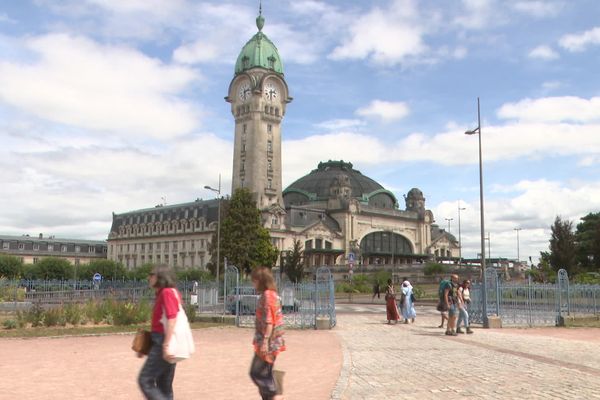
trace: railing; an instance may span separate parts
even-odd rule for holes
[[[598,315],[600,311],[600,285],[591,285],[569,284],[566,272],[560,274],[556,284],[549,284],[533,283],[531,279],[523,283],[501,282],[494,270],[489,270],[485,272],[489,278],[486,288],[488,316],[496,315],[500,317],[503,325],[520,325],[535,326],[560,324],[565,315]],[[471,289],[470,319],[475,323],[483,323],[482,283],[474,283]]]

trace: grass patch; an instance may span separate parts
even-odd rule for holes
[[[67,336],[97,335],[106,334],[135,333],[138,328],[149,329],[148,324],[140,324],[138,325],[119,326],[109,325],[86,325],[59,327],[44,327],[28,328],[6,329],[0,329],[0,338],[29,338],[44,337]],[[218,326],[226,326],[218,323],[194,322],[190,324],[193,329],[200,329]]]

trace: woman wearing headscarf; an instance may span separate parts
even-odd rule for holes
[[[409,319],[414,323],[416,316],[416,312],[414,308],[413,297],[413,288],[410,282],[406,278],[402,284],[401,292],[402,290],[401,305],[401,309],[405,324],[408,324]]]

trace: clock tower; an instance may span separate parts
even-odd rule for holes
[[[239,188],[248,188],[253,194],[258,208],[263,210],[276,205],[283,207],[282,190],[281,139],[281,123],[288,103],[292,101],[284,78],[282,62],[277,49],[262,31],[265,21],[260,12],[256,22],[258,31],[243,47],[237,59],[234,76],[230,84],[226,101],[231,103],[231,111],[235,121],[235,132],[232,185],[232,193]]]

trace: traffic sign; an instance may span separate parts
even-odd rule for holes
[[[95,273],[93,276],[93,280],[97,282],[100,282],[102,279],[102,277],[100,273]]]
[[[355,260],[355,254],[353,252],[349,252],[347,257],[349,262],[349,263],[353,263]]]

